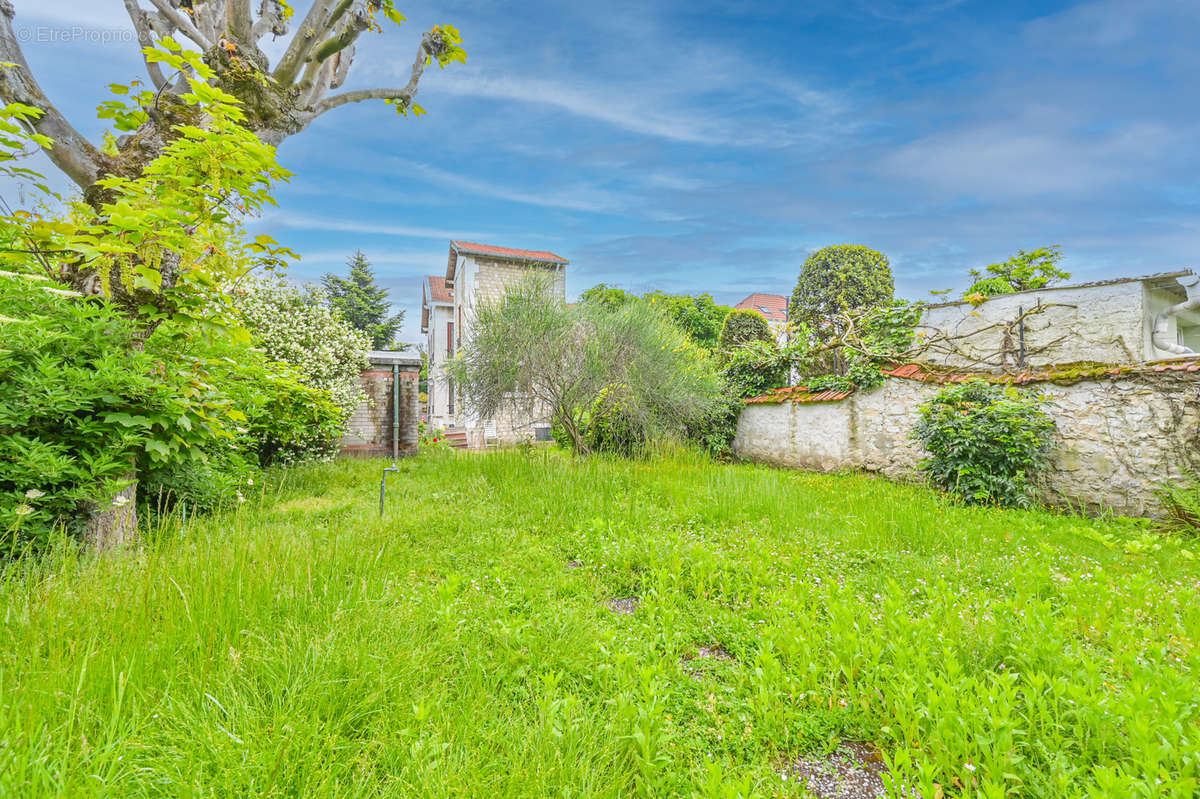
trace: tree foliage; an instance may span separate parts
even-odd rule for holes
[[[688,426],[712,414],[720,403],[719,377],[709,358],[645,302],[630,302],[613,309],[599,302],[583,302],[571,308],[553,297],[546,281],[533,278],[509,288],[502,300],[479,307],[471,341],[449,366],[471,411],[486,419],[507,408],[528,414],[538,407],[546,410],[577,452],[591,452],[597,447],[631,451],[655,437],[686,434]]]
[[[983,271],[972,269],[969,273],[975,282],[964,293],[965,298],[994,296],[1021,291],[1042,288],[1070,278],[1070,273],[1060,269],[1058,265],[1062,258],[1061,245],[1053,245],[1029,251],[1019,250],[1017,254],[1002,262],[989,265]]]
[[[675,295],[660,291],[652,291],[644,296],[645,301],[662,312],[695,344],[710,352],[718,348],[720,334],[725,318],[730,311],[730,307],[717,304],[709,294],[691,295]]]
[[[350,271],[345,278],[329,273],[325,275],[322,282],[327,294],[329,303],[344,319],[367,336],[374,350],[394,348],[395,337],[403,323],[404,311],[392,315],[387,290],[376,285],[374,272],[364,254],[359,250],[347,262]]]
[[[1054,442],[1055,423],[1045,410],[1046,400],[1039,395],[1009,387],[993,385],[980,379],[947,387],[921,407],[919,420],[911,434],[930,454],[921,466],[936,484],[968,503],[1024,506],[1031,505],[1035,474],[1047,464]]]
[[[887,257],[879,252],[860,245],[834,245],[812,252],[802,267],[789,306],[789,324],[804,325],[818,343],[825,342],[837,337],[842,331],[841,317],[891,303],[894,292],[894,282]]]
[[[753,341],[769,341],[773,339],[768,322],[761,312],[751,309],[733,309],[727,314],[723,323],[719,339],[719,350],[728,351]]]

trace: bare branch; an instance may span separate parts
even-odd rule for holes
[[[53,139],[55,144],[48,154],[51,160],[78,185],[84,188],[91,186],[96,180],[103,160],[100,152],[72,126],[50,101],[33,76],[13,30],[12,21],[15,11],[11,0],[0,0],[0,61],[12,63],[15,67],[0,67],[0,98],[7,102],[19,102],[41,109],[44,114],[32,125],[36,131]]]
[[[137,0],[124,0],[125,6],[135,29],[139,44],[144,49],[154,46],[153,26],[149,14],[137,4]],[[166,83],[166,79],[158,63],[145,60],[145,65],[149,76],[156,89],[161,89]]]
[[[277,36],[286,35],[288,28],[284,4],[279,0],[262,0],[259,11],[259,18],[254,24],[252,32],[254,41],[261,39],[268,31]]]
[[[400,101],[410,106],[418,91],[418,85],[427,65],[427,60],[437,45],[434,33],[426,32],[423,37],[413,64],[409,80],[405,87],[398,89],[377,88],[350,91],[324,98],[314,105],[311,112],[312,118],[345,104],[372,99],[384,99]]]
[[[174,7],[166,0],[150,0],[157,10],[178,30],[206,51],[212,48],[213,42],[201,33],[184,12]]]

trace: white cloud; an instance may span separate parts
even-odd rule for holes
[[[264,215],[258,224],[266,226],[345,232],[399,237],[441,239],[448,241],[452,239],[485,239],[492,238],[491,234],[475,231],[456,230],[418,226],[409,226],[375,222],[348,220],[286,212],[275,212]]]

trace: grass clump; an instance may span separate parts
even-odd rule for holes
[[[90,560],[70,552],[11,567],[0,585],[0,793],[19,796],[800,797],[804,792],[779,764],[834,751],[846,741],[871,742],[889,764],[893,798],[905,782],[923,795],[1040,797],[1193,796],[1198,788],[1200,570],[1174,542],[1147,549],[1122,546],[1142,529],[1044,513],[957,506],[927,490],[865,478],[718,465],[682,453],[662,462],[572,458],[537,450],[472,456],[444,453],[407,460],[390,483],[386,518],[376,517],[379,462],[345,461],[292,470],[285,485],[251,498],[236,512],[165,529],[144,551]],[[635,598],[633,613],[613,613],[606,602]]]

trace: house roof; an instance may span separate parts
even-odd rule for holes
[[[569,260],[549,251],[540,251],[519,249],[457,240],[451,240],[450,246],[447,271],[445,278],[447,282],[454,280],[458,254],[480,255],[503,259],[545,263],[568,264]]]
[[[837,391],[829,390],[817,392],[810,392],[806,386],[791,386],[772,390],[766,394],[746,399],[746,404],[779,404],[784,402],[803,403],[809,403],[839,401],[847,398],[853,393],[853,389],[845,391]]]
[[[430,275],[425,277],[422,287],[422,301],[420,329],[422,333],[427,332],[429,326],[432,304],[453,304],[454,296],[453,288],[448,287],[446,277],[439,275]]]
[[[737,309],[743,309],[756,310],[763,314],[769,321],[787,321],[788,299],[781,295],[755,292],[750,295],[733,307]]]
[[[454,300],[454,290],[447,285],[446,278],[442,275],[430,275],[426,277],[428,284],[428,297],[431,303],[441,303],[452,304]]]

